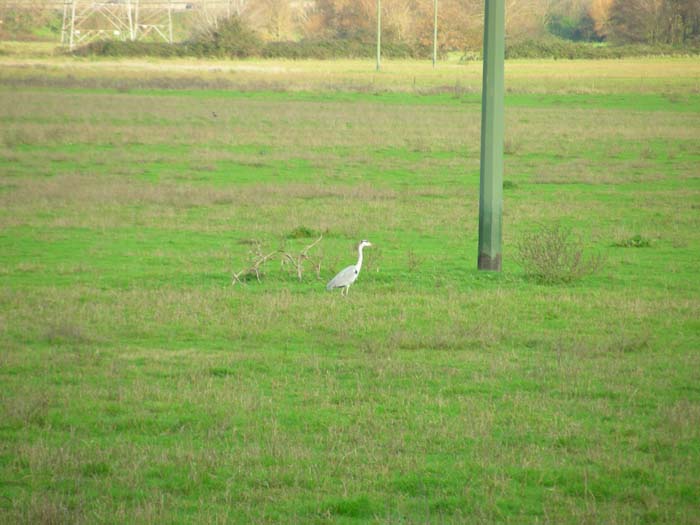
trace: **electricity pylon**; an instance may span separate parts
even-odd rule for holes
[[[77,46],[99,39],[137,40],[153,34],[167,42],[172,43],[173,39],[172,18],[173,2],[169,0],[64,0],[61,42],[72,50]]]

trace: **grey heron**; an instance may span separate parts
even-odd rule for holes
[[[349,288],[356,280],[362,267],[363,259],[363,248],[373,246],[368,240],[362,240],[358,247],[358,260],[356,264],[347,267],[341,271],[327,284],[326,289],[331,290],[335,288],[342,288],[341,295],[347,295]]]

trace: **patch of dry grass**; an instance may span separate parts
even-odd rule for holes
[[[12,85],[44,85],[48,82],[65,87],[120,87],[125,90],[137,88],[165,88],[330,91],[375,91],[390,90],[428,92],[443,91],[478,92],[481,88],[481,63],[441,62],[435,70],[429,61],[384,60],[382,72],[376,73],[372,60],[302,61],[268,60],[258,61],[231,61],[192,59],[154,60],[132,59],[74,59],[70,57],[10,56],[0,57],[0,81]],[[513,60],[505,62],[509,90],[513,92],[590,94],[627,92],[648,93],[684,93],[697,88],[697,79],[700,75],[696,59],[688,58],[553,61],[549,60]]]

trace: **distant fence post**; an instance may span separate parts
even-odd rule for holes
[[[483,52],[483,73],[481,139],[479,224],[478,257],[478,269],[500,271],[502,263],[501,256],[502,224],[504,116],[504,59],[505,37],[505,0],[485,0],[485,18]]]

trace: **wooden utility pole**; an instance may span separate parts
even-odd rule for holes
[[[503,192],[503,148],[504,126],[504,59],[505,37],[505,0],[485,0],[485,24],[484,28],[481,142],[478,262],[478,269],[500,271],[502,263],[501,256]]]
[[[376,70],[380,72],[381,64],[381,0],[377,0],[377,47],[376,66]]]

